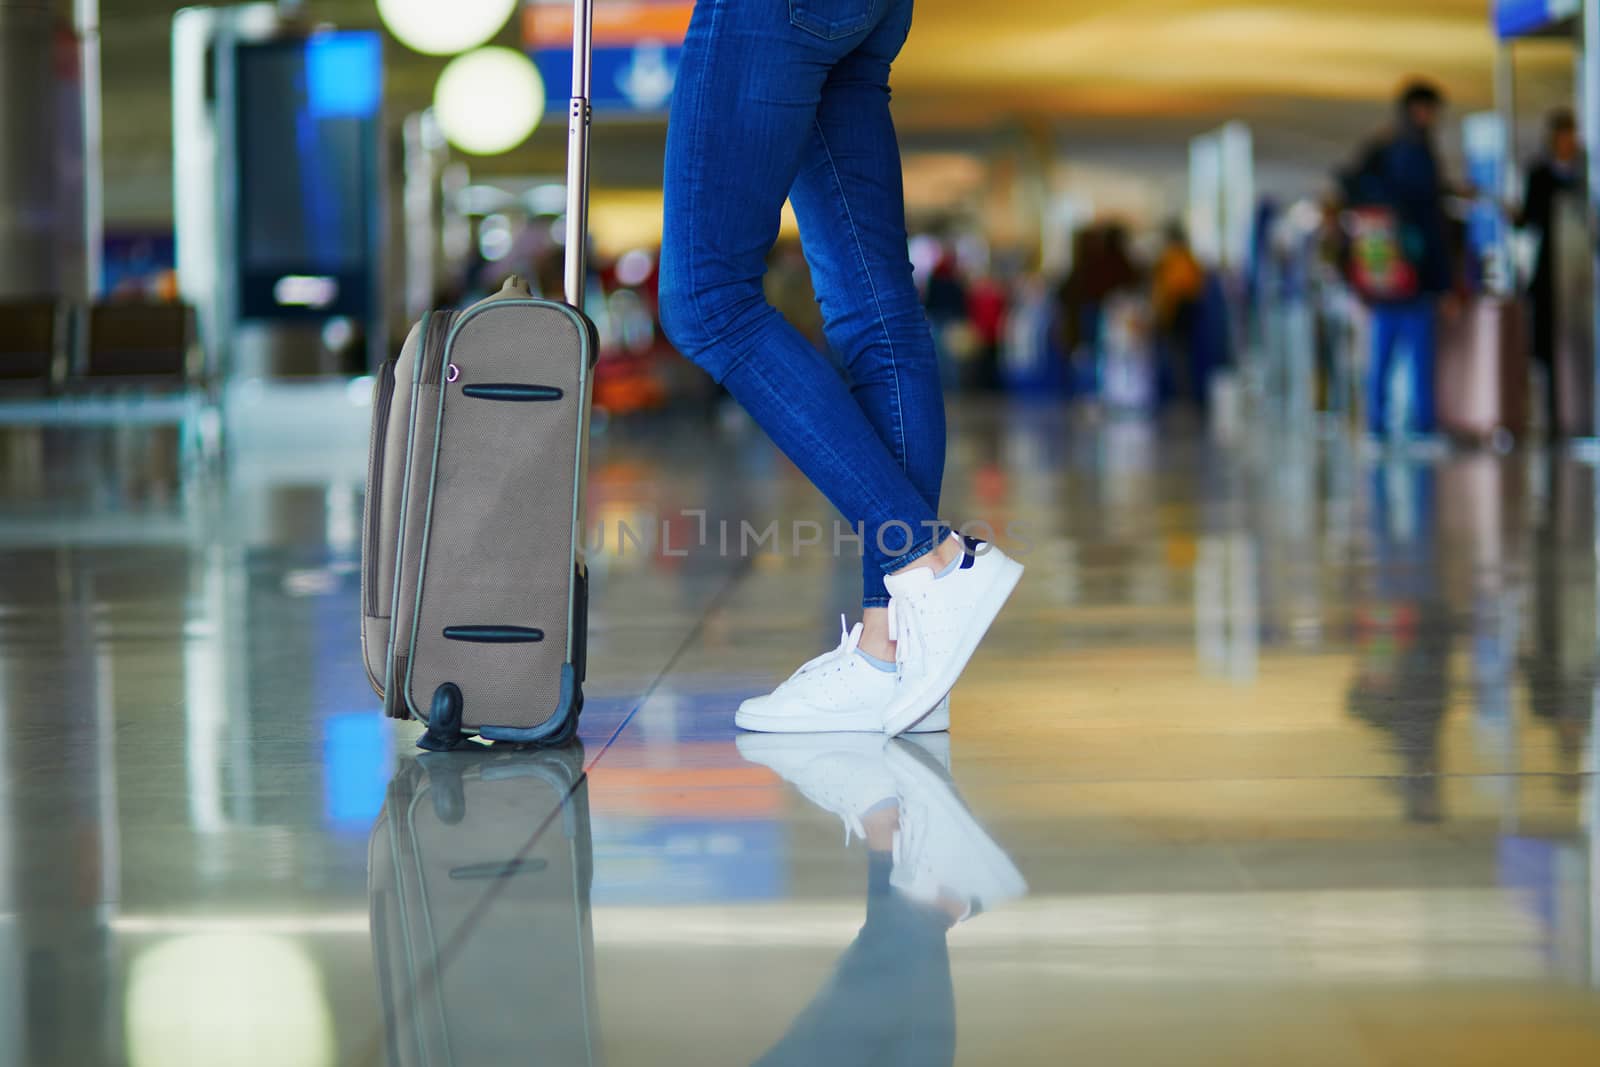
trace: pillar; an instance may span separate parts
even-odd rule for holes
[[[60,289],[60,222],[57,191],[56,88],[53,65],[55,53],[53,8],[49,0],[0,0],[0,298],[55,295]]]

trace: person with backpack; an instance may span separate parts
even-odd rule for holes
[[[1419,80],[1407,84],[1397,99],[1397,120],[1391,131],[1368,146],[1351,169],[1340,175],[1349,231],[1348,268],[1350,283],[1372,310],[1372,344],[1366,391],[1368,432],[1379,438],[1388,435],[1390,382],[1400,348],[1409,355],[1411,409],[1407,432],[1424,437],[1435,430],[1434,380],[1438,303],[1452,285],[1445,203],[1448,190],[1437,155],[1435,135],[1445,104],[1443,92],[1431,82]]]

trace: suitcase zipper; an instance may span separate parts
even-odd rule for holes
[[[446,342],[452,325],[457,317],[457,312],[435,312],[428,317],[428,326],[423,345],[423,362],[420,381],[424,384],[441,384],[444,376]]]
[[[373,438],[370,446],[373,458],[369,478],[368,524],[366,550],[366,611],[368,616],[377,617],[379,599],[378,586],[380,576],[377,572],[380,557],[381,539],[382,493],[387,436],[395,381],[396,359],[389,359],[382,365],[374,405]]]
[[[409,415],[411,421],[407,433],[407,460],[402,485],[401,515],[393,585],[395,600],[391,605],[390,643],[386,693],[386,711],[393,706],[395,718],[426,717],[412,708],[409,691],[409,662],[415,637],[415,617],[409,635],[402,635],[397,628],[402,615],[398,601],[406,553],[406,528],[409,522],[407,513],[411,505],[412,454],[418,446],[415,437],[418,413],[422,403],[421,395],[413,395]],[[417,387],[428,385],[441,386],[445,355],[451,326],[458,316],[456,312],[434,311],[425,313],[421,323],[422,337],[413,370],[413,381]],[[424,522],[423,535],[425,544],[427,530]],[[399,692],[397,697],[391,693],[390,687]]]

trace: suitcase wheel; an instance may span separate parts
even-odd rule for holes
[[[430,751],[443,752],[477,744],[462,732],[463,696],[458,686],[450,682],[444,682],[436,688],[429,713],[427,732],[417,740],[417,747]]]

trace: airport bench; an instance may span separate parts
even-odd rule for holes
[[[0,395],[40,395],[55,391],[65,376],[65,357],[68,350],[68,307],[60,302],[52,300],[22,300],[18,301],[0,301]]]
[[[0,426],[177,426],[184,461],[213,458],[219,446],[220,419],[204,373],[193,308],[172,304],[106,303],[82,307],[58,301],[0,302]]]

